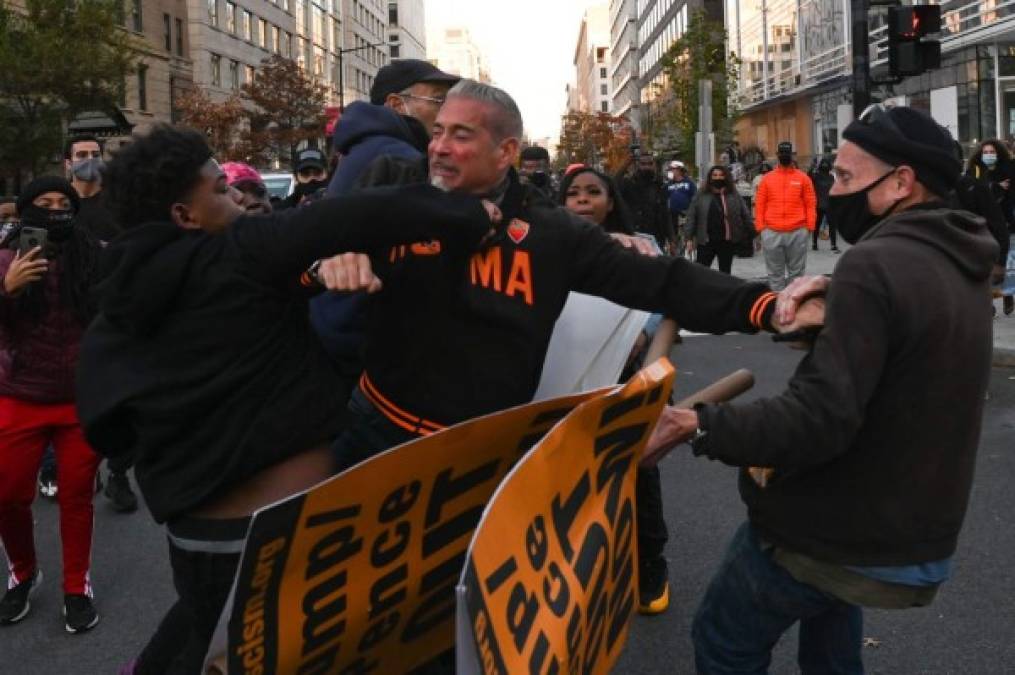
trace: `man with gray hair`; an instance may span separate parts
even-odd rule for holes
[[[484,196],[498,205],[503,216],[496,234],[479,252],[454,249],[433,241],[393,248],[387,255],[340,273],[350,280],[349,289],[372,289],[365,349],[365,370],[349,402],[350,423],[333,447],[340,469],[351,467],[381,451],[460,422],[532,401],[553,329],[570,291],[597,295],[623,305],[666,314],[692,330],[706,332],[777,330],[773,317],[777,296],[762,284],[748,283],[678,258],[648,257],[627,248],[595,225],[547,201],[534,187],[522,184],[513,167],[522,133],[522,117],[512,98],[500,89],[464,79],[452,88],[437,117],[429,150],[429,181],[444,190]],[[820,311],[813,305],[803,305],[797,319],[809,323],[820,322]],[[451,600],[455,579],[449,577],[446,591]]]

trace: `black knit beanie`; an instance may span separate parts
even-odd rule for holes
[[[948,130],[936,123],[932,117],[926,113],[912,108],[899,106],[875,113],[851,123],[842,134],[844,139],[856,144],[868,153],[893,166],[907,165],[913,168],[919,182],[936,195],[944,198],[953,190],[961,174],[962,166],[954,151],[954,140]]]
[[[22,191],[17,200],[16,207],[19,213],[23,212],[26,207],[30,206],[37,197],[48,192],[58,192],[64,194],[70,199],[72,211],[76,214],[80,208],[80,199],[76,191],[70,183],[62,177],[48,175],[39,177],[30,182]]]

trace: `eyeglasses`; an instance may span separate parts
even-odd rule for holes
[[[884,126],[889,128],[896,134],[900,136],[905,136],[888,113],[888,109],[882,104],[872,104],[863,111],[858,118],[859,122],[872,126]]]
[[[406,98],[410,98],[430,102],[438,105],[442,105],[446,102],[446,97],[437,97],[421,96],[408,93],[400,93],[399,96]]]

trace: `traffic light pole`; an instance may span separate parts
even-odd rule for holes
[[[851,42],[852,40],[853,81],[852,94],[854,119],[858,119],[861,113],[870,105],[871,97],[871,89],[869,43],[869,23],[868,16],[870,5],[869,0],[851,0],[852,27]]]

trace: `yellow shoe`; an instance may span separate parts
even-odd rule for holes
[[[656,615],[665,612],[668,608],[670,603],[669,588],[668,582],[664,582],[662,593],[652,599],[641,597],[638,609],[639,613],[645,615]]]

